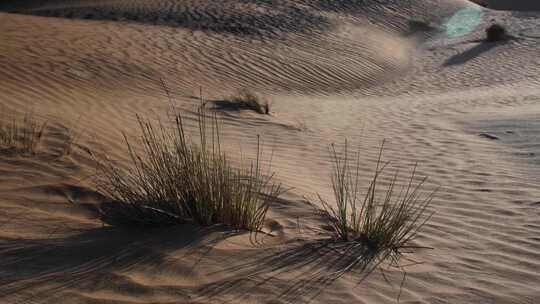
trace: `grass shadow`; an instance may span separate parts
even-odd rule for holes
[[[0,299],[5,299],[31,289],[24,301],[30,303],[35,299],[42,297],[50,297],[55,291],[71,287],[80,288],[86,283],[98,282],[105,275],[128,270],[135,265],[140,266],[157,266],[164,263],[168,252],[182,249],[193,255],[191,250],[206,242],[213,242],[209,235],[219,232],[219,228],[200,228],[188,225],[184,225],[167,229],[139,230],[114,227],[104,227],[83,232],[79,234],[63,238],[29,239],[0,239],[0,268],[3,274],[0,280]],[[226,238],[229,233],[218,234]],[[48,286],[45,290],[39,288],[43,286]],[[54,287],[50,287],[52,282]]]
[[[196,300],[204,302],[219,299],[220,303],[234,302],[252,293],[257,293],[260,288],[260,293],[267,293],[270,289],[276,296],[275,301],[282,303],[309,303],[322,292],[345,274],[344,269],[354,264],[354,271],[361,280],[379,265],[375,264],[376,256],[369,254],[365,249],[359,248],[348,250],[340,248],[339,244],[330,239],[320,239],[294,244],[287,249],[268,254],[245,263],[235,265],[220,272],[233,274],[226,279],[206,285],[194,292]]]

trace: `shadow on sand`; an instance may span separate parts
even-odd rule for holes
[[[461,53],[455,55],[449,58],[444,62],[443,66],[447,67],[449,66],[460,65],[464,64],[473,59],[491,50],[496,47],[501,46],[509,42],[508,41],[494,42],[486,42],[482,41],[477,44],[469,49]]]
[[[127,227],[109,219],[101,219],[114,226],[91,229],[65,237],[54,237],[54,230],[49,237],[38,239],[10,238],[0,238],[0,302],[31,303],[42,301],[54,301],[70,290],[90,291],[110,288],[112,283],[121,286],[126,281],[122,274],[136,269],[153,272],[181,269],[189,277],[190,273],[200,273],[211,280],[201,286],[174,286],[174,294],[181,302],[202,303],[214,302],[223,303],[255,296],[271,297],[270,302],[289,303],[308,303],[347,272],[352,272],[361,280],[377,267],[380,257],[372,254],[361,246],[351,246],[328,239],[294,241],[267,246],[257,241],[257,235],[252,235],[253,246],[239,253],[234,250],[218,251],[216,256],[213,252],[216,245],[225,239],[242,233],[228,230],[224,226],[200,227],[186,224],[163,228],[145,228]],[[81,191],[78,187],[69,191]],[[171,263],[171,253],[175,257]]]
[[[185,255],[197,255],[195,248],[217,242],[233,234],[228,232],[215,234],[215,232],[223,232],[216,228],[201,228],[185,225],[163,229],[146,229],[142,230],[107,227],[86,231],[76,235],[63,238],[37,239],[12,239],[4,238],[0,240],[0,299],[15,297],[22,303],[33,303],[38,300],[56,296],[58,292],[66,288],[77,288],[83,290],[88,286],[111,279],[117,273],[128,270],[135,266],[140,267],[156,267],[166,262],[167,253],[181,249],[185,251]]]
[[[228,278],[220,281],[214,282],[194,291],[195,299],[203,303],[216,301],[222,303],[234,302],[256,294],[267,294],[270,290],[273,296],[267,303],[309,303],[342,276],[349,272],[356,274],[360,282],[368,276],[378,265],[377,256],[371,255],[362,249],[339,248],[339,244],[329,240],[315,240],[313,241],[306,241],[295,244],[288,249],[268,254],[257,258],[252,261],[235,265],[219,272],[230,274]]]
[[[216,1],[204,5],[180,6],[163,7],[149,6],[144,9],[135,10],[118,8],[114,6],[96,6],[94,0],[86,0],[78,1],[80,5],[61,5],[57,8],[53,5],[43,7],[42,3],[31,0],[27,0],[14,4],[0,4],[0,10],[5,12],[74,19],[122,21],[175,27],[244,36],[258,35],[263,34],[268,35],[292,32],[303,32],[324,31],[332,26],[327,18],[305,7],[292,4],[286,4],[276,5],[271,2],[257,0],[243,0],[227,2]],[[238,3],[244,3],[252,5],[250,9],[238,9]]]
[[[67,289],[91,290],[104,281],[122,282],[121,273],[134,269],[163,269],[167,263],[168,254],[182,249],[184,258],[183,263],[190,261],[187,268],[197,271],[199,263],[216,263],[210,253],[216,243],[237,234],[217,228],[200,228],[184,225],[178,227],[163,229],[128,230],[116,228],[99,228],[65,238],[33,240],[15,239],[0,239],[0,268],[3,274],[0,280],[0,299],[16,298],[23,303],[32,303],[40,299],[50,299]],[[256,295],[272,296],[269,303],[276,300],[280,303],[308,303],[346,273],[352,270],[361,281],[378,266],[377,257],[367,254],[365,250],[345,248],[330,240],[315,240],[290,243],[287,249],[269,250],[260,247],[252,259],[242,255],[242,260],[233,252],[221,257],[231,262],[226,268],[204,275],[209,278],[222,278],[204,285],[193,287],[176,287],[175,293],[179,298],[196,303],[217,302],[221,303],[232,302]]]

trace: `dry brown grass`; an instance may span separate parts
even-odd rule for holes
[[[217,224],[223,224],[235,229],[243,229],[253,231],[262,231],[270,200],[281,193],[281,185],[272,183],[272,174],[265,175],[260,161],[261,153],[259,148],[254,161],[247,167],[235,169],[221,148],[219,126],[216,116],[208,119],[202,107],[199,113],[199,144],[187,140],[181,117],[177,116],[172,130],[168,130],[161,124],[155,125],[139,117],[143,152],[137,152],[131,142],[125,136],[125,142],[130,158],[129,166],[124,170],[113,161],[102,161],[99,166],[101,181],[99,185],[100,191],[111,199],[115,207],[106,216],[112,216],[118,221],[153,226],[159,226],[190,222],[205,226]]]
[[[333,144],[330,151],[334,166],[332,177],[332,184],[335,202],[329,202],[318,196],[323,207],[319,210],[327,220],[333,231],[334,246],[341,248],[351,260],[338,271],[344,273],[360,265],[367,269],[365,261],[378,265],[388,260],[395,266],[400,267],[399,260],[403,253],[418,248],[410,244],[417,236],[419,231],[432,216],[428,208],[436,191],[424,192],[423,187],[427,178],[417,179],[415,166],[408,181],[400,190],[396,191],[398,176],[397,171],[392,177],[389,183],[382,183],[381,176],[389,163],[382,160],[383,146],[381,148],[374,173],[366,192],[362,193],[360,183],[359,153],[351,158],[346,141],[343,153],[338,153]]]
[[[270,101],[260,95],[253,92],[245,89],[241,90],[236,94],[223,100],[213,101],[214,105],[219,109],[228,110],[250,110],[260,114],[270,115],[271,109],[270,110],[271,105]]]

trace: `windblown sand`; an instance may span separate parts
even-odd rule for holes
[[[399,302],[405,303],[539,303],[540,292],[540,13],[529,11],[493,11],[464,0],[333,0],[184,0],[53,0],[49,1],[1,1],[0,10],[0,109],[5,117],[29,113],[48,121],[45,136],[35,157],[0,155],[0,303],[396,303],[403,273],[395,268],[375,272],[361,282],[362,273],[351,273],[335,281],[325,279],[332,259],[317,260],[315,251],[297,246],[297,239],[310,239],[322,223],[303,198],[315,198],[317,193],[332,200],[328,144],[348,141],[361,150],[363,178],[368,181],[382,140],[386,139],[385,157],[405,175],[416,161],[420,175],[428,176],[427,190],[442,186],[430,208],[435,213],[414,244],[435,249],[418,251],[410,257],[424,264],[408,267]],[[271,117],[244,111],[219,111],[225,148],[234,155],[252,155],[259,133],[278,180],[291,190],[271,207],[267,226],[274,236],[266,236],[261,244],[252,244],[249,234],[231,236],[220,228],[175,227],[164,230],[123,229],[103,225],[95,210],[106,199],[95,191],[95,151],[105,151],[111,159],[125,160],[128,156],[121,132],[134,137],[139,133],[135,114],[165,121],[173,106],[185,117],[189,129],[194,131],[200,90],[206,100],[218,100],[246,87],[273,100]],[[505,42],[483,43],[484,29],[494,22],[504,24],[513,38]],[[536,9],[511,1],[492,1],[506,9]],[[69,156],[55,157],[72,138],[76,140]],[[173,105],[164,93],[160,78],[170,87]]]

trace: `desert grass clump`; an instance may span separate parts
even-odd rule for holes
[[[260,114],[270,115],[270,102],[266,99],[255,93],[249,90],[244,89],[239,91],[238,93],[224,100],[219,101],[215,102],[216,106],[219,108],[237,110],[250,110]]]
[[[46,126],[46,122],[40,122],[36,120],[32,114],[27,114],[22,118],[14,118],[0,121],[0,149],[18,154],[28,155],[28,154],[32,155],[36,153],[37,147],[41,140]]]
[[[122,170],[115,162],[109,161],[101,162],[99,171],[104,178],[99,184],[102,193],[111,198],[113,203],[103,216],[124,222],[153,226],[161,226],[182,223],[192,223],[205,226],[223,224],[237,230],[262,231],[270,200],[281,193],[281,186],[273,183],[271,174],[265,174],[261,165],[261,151],[259,143],[256,155],[250,166],[238,168],[233,166],[221,148],[218,120],[214,115],[209,121],[202,106],[198,115],[199,132],[199,144],[187,140],[181,117],[177,116],[172,130],[166,129],[162,123],[157,126],[139,117],[142,139],[142,152],[137,152],[131,142],[125,136],[125,142],[129,155],[129,167]]]
[[[486,41],[489,42],[494,42],[506,40],[508,37],[507,32],[504,26],[500,24],[496,23],[491,25],[485,30],[486,34]]]
[[[349,155],[346,141],[343,154],[338,153],[334,145],[331,146],[330,152],[334,167],[332,178],[332,184],[335,202],[335,206],[319,196],[322,207],[321,212],[327,218],[332,229],[335,241],[350,254],[358,256],[340,270],[346,272],[362,262],[376,260],[378,265],[389,258],[393,262],[397,263],[405,249],[409,250],[415,247],[409,244],[415,238],[422,227],[430,218],[432,214],[427,210],[435,192],[424,194],[422,190],[426,177],[416,182],[416,167],[414,168],[410,178],[397,194],[395,190],[398,178],[397,171],[386,185],[381,181],[381,175],[387,167],[388,163],[382,161],[383,146],[380,151],[374,174],[365,193],[361,191],[360,183],[359,152],[353,160]]]

